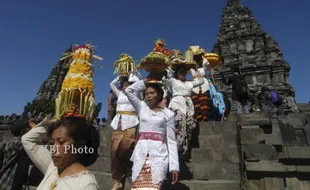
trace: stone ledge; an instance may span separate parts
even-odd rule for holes
[[[166,180],[163,186],[163,189],[176,190],[222,190],[240,190],[240,180],[183,180],[174,185],[172,185],[167,181]]]
[[[250,126],[257,125],[263,127],[268,126],[272,126],[272,122],[270,118],[266,115],[260,112],[255,112],[253,113],[241,115],[239,117],[239,125],[242,126]]]
[[[261,143],[265,141],[265,136],[264,132],[262,128],[258,128],[253,129],[241,129],[240,132],[241,144],[248,144]]]
[[[196,148],[192,149],[192,161],[195,163],[215,162],[221,161],[235,163],[239,163],[239,159],[238,150],[237,148],[233,148],[225,147],[217,149],[213,147],[214,148],[206,148],[202,149],[200,148]]]
[[[112,177],[111,173],[101,172],[93,172],[96,178],[100,190],[111,190],[113,186]],[[130,190],[131,188],[131,180],[130,182],[127,178],[125,186],[125,190]]]
[[[249,161],[270,160],[277,160],[278,158],[278,154],[274,147],[270,145],[266,144],[246,144],[248,145],[244,145],[243,147],[245,154],[246,160]]]
[[[228,121],[224,122],[203,122],[199,124],[199,131],[200,135],[213,135],[223,133],[237,134],[237,122],[235,121]]]
[[[283,152],[286,158],[291,159],[310,159],[310,146],[296,146],[294,147],[284,147]]]
[[[110,146],[104,145],[100,145],[99,150],[99,156],[101,157],[105,157],[110,158]]]
[[[191,170],[194,179],[203,180],[238,180],[240,179],[240,175],[239,164],[230,163],[226,162],[211,162],[207,163],[192,163],[191,166]]]
[[[111,172],[111,160],[110,158],[102,157],[98,157],[95,163],[88,167],[88,169],[92,171],[107,172]]]
[[[212,135],[199,135],[199,146],[200,148],[204,148],[215,147],[220,148],[224,147],[237,148],[236,136],[234,135],[230,135],[229,133],[225,135],[225,138],[222,134]]]
[[[279,173],[287,174],[294,172],[299,172],[302,176],[302,173],[309,173],[310,175],[310,166],[285,165],[277,161],[263,160],[262,160],[258,162],[251,162],[245,161],[246,170],[249,172],[260,172]]]

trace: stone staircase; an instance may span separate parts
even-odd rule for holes
[[[199,132],[199,147],[192,150],[192,163],[180,163],[180,180],[176,185],[171,185],[171,176],[168,175],[163,186],[163,190],[274,190],[310,190],[310,133],[309,118],[299,115],[280,116],[276,119],[272,119],[262,113],[253,113],[235,117],[232,114],[227,122],[210,122],[200,123]],[[110,128],[98,127],[102,141],[99,152],[100,157],[89,169],[94,172],[101,190],[110,190],[112,187],[112,182],[110,164],[110,153],[109,144],[111,137],[111,133]],[[9,138],[7,129],[5,130],[0,130],[0,139],[5,140]],[[131,188],[129,178],[126,182],[126,190]]]
[[[187,175],[177,185],[170,185],[168,181],[164,187],[164,189],[181,190],[236,190],[240,190],[240,175],[237,136],[237,122],[233,120],[228,122],[210,122],[200,123],[199,130],[199,148],[192,149],[192,163],[186,165],[191,175]],[[181,174],[184,173],[184,167],[181,167]]]
[[[186,163],[180,163],[180,180],[178,184],[172,185],[169,174],[163,186],[163,189],[180,190],[240,190],[240,169],[237,138],[237,124],[236,120],[226,122],[206,122],[200,124],[199,144],[199,148],[194,148],[192,151],[192,163],[184,164]],[[110,190],[112,186],[111,172],[110,167],[110,160],[109,147],[104,142],[100,150],[100,156],[97,161],[93,165],[88,168],[93,171],[94,171],[101,190]],[[131,188],[130,180],[126,180],[126,190]]]
[[[245,174],[244,179],[244,189],[249,190],[310,190],[310,127],[304,118],[298,115],[286,116],[280,116],[275,119],[268,118],[262,114],[251,114],[249,115],[244,115],[239,117],[239,125],[242,153],[241,167]]]

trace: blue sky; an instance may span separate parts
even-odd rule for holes
[[[105,58],[100,63],[105,69],[96,68],[96,72],[94,77],[96,102],[103,102],[103,108],[100,117],[106,116],[106,107],[110,81],[115,77],[112,75],[114,68],[111,64],[118,59],[120,53],[127,53],[139,60],[153,49],[153,43],[158,37],[163,38],[168,42],[168,48],[177,48],[184,51],[191,45],[199,45],[209,52],[213,46],[219,27],[222,12],[227,0],[189,0],[167,1],[123,0],[107,1],[91,0],[87,1],[83,0],[26,1],[22,0],[3,1],[0,7],[0,18],[1,28],[0,33],[2,46],[1,53],[0,85],[2,86],[0,100],[0,116],[15,113],[22,113],[24,105],[35,97],[40,86],[47,77],[65,49],[71,44],[80,44],[90,41],[97,46],[96,54]],[[308,80],[310,72],[309,44],[310,24],[310,12],[308,8],[310,4],[308,0],[285,1],[273,0],[241,0],[242,5],[249,7],[258,21],[266,32],[273,36],[279,44],[285,59],[291,64],[290,81],[296,91],[296,100],[301,103],[310,101]]]

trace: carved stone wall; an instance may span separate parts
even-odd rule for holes
[[[264,32],[260,24],[255,19],[250,9],[241,5],[239,0],[228,0],[221,17],[222,18],[217,39],[211,52],[218,53],[221,57],[220,67],[216,68],[214,78],[219,89],[223,89],[221,74],[221,71],[227,79],[231,74],[230,67],[238,65],[245,76],[250,88],[255,94],[259,92],[262,85],[278,90],[281,95],[285,95],[294,94],[294,89],[289,83],[289,76],[290,66],[283,58],[279,45],[271,36]],[[231,94],[231,86],[224,90]]]
[[[61,89],[61,86],[66,74],[67,74],[68,68],[67,68],[64,66],[68,63],[69,59],[64,59],[66,60],[60,61],[55,65],[47,79],[44,81],[39,90],[37,94],[36,100],[45,99],[55,99]],[[64,52],[70,52],[72,51],[72,47],[70,47]]]

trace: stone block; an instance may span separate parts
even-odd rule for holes
[[[310,146],[301,146],[297,147],[285,147],[288,158],[297,159],[310,159]]]
[[[9,129],[9,125],[5,124],[1,124],[0,126],[0,130],[8,130]]]
[[[219,148],[228,146],[227,147],[235,148],[236,146],[237,148],[236,141],[233,137],[225,139],[223,135],[217,134],[219,135],[200,135],[199,138],[199,147],[202,148],[218,147]]]
[[[165,181],[165,182],[162,189],[173,190],[240,190],[240,181],[238,180],[192,180],[183,180],[174,185],[171,185],[170,181]]]
[[[0,131],[0,140],[4,138],[6,134],[6,131]]]
[[[277,161],[263,160],[262,160],[258,162],[251,162],[245,161],[246,170],[248,171],[261,172],[289,172],[296,171],[295,166],[292,167],[294,168],[290,168]]]
[[[301,146],[307,146],[309,145],[307,140],[306,133],[305,135],[304,129],[296,129],[295,127],[294,132],[296,136],[296,143],[294,143],[294,145]]]
[[[304,129],[305,134],[307,141],[308,145],[310,145],[310,127],[308,127]]]
[[[196,148],[192,149],[192,153],[191,151],[192,157],[192,161],[197,163],[212,162],[219,162],[219,161],[235,163],[239,163],[239,159],[238,150],[237,148],[231,148],[227,147],[219,148],[213,147],[215,148],[205,148],[207,149]]]
[[[99,172],[93,172],[95,175],[100,190],[111,190],[113,186],[112,178],[111,173]],[[131,188],[131,181],[127,179],[125,185],[125,189],[123,190],[130,190]]]
[[[239,118],[239,125],[242,126],[248,126],[259,125],[261,127],[271,126],[272,124],[272,122],[270,118],[265,114],[261,112],[252,112],[254,113],[240,115]]]
[[[283,178],[264,178],[265,186],[265,190],[280,190],[285,189],[285,185],[284,181],[285,182]]]
[[[98,158],[97,158],[96,162],[90,166],[87,168],[92,171],[105,172],[111,172],[111,160],[110,158],[100,157]]]
[[[246,160],[249,161],[268,160],[277,160],[278,158],[278,154],[273,146],[265,144],[246,144],[248,145],[244,145],[243,149],[244,149]]]
[[[283,147],[282,133],[281,132],[278,122],[276,121],[277,122],[273,122],[272,129],[272,133],[270,134],[266,134],[264,135],[265,141],[266,144],[275,146],[276,147],[278,151],[282,151]]]
[[[310,166],[308,165],[309,166],[299,165],[301,166],[296,165],[296,171],[299,172],[305,172],[310,173]]]
[[[303,190],[302,185],[302,183],[297,179],[299,178],[286,178],[286,190]]]
[[[213,135],[223,133],[237,134],[237,125],[236,121],[228,121],[226,122],[203,122],[199,124],[200,126],[199,131],[200,135]]]
[[[104,145],[100,145],[98,152],[99,150],[99,156],[101,157],[105,157],[110,158],[110,146]]]
[[[310,112],[310,104],[306,103],[300,103],[298,104],[297,104],[300,111],[305,112]]]
[[[310,188],[310,181],[300,181],[301,185],[303,190],[309,190]]]
[[[304,118],[301,117],[297,115],[293,116],[288,116],[280,118],[279,118],[283,123],[291,125],[294,128],[303,128],[305,123],[305,122]]]
[[[242,124],[241,129],[257,129],[261,127],[258,125],[252,125],[246,126],[248,125],[243,125]]]
[[[193,174],[193,178],[195,179],[204,180],[240,180],[239,164],[236,164],[224,162],[210,162],[208,163],[192,163],[191,169]]]
[[[241,129],[240,132],[241,144],[246,144],[261,143],[265,141],[263,129],[259,128],[260,129]]]
[[[265,181],[261,180],[247,180],[246,184],[245,185],[245,189],[248,190],[266,190],[265,187],[265,186],[263,182]]]

